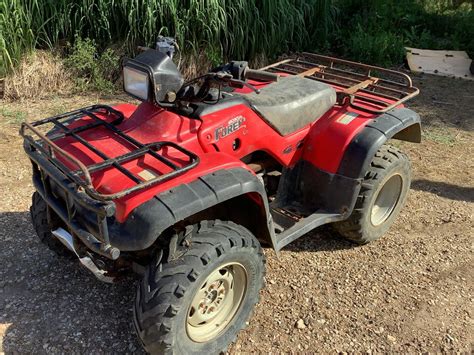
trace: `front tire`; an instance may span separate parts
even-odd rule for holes
[[[394,222],[400,211],[404,205],[410,188],[411,178],[411,170],[409,160],[407,156],[397,148],[390,145],[384,145],[376,153],[367,172],[366,172],[358,198],[352,214],[347,220],[333,224],[334,228],[344,237],[359,244],[364,244],[378,239],[385,234]]]
[[[66,259],[73,258],[73,253],[66,248],[59,240],[52,235],[51,231],[61,225],[59,219],[53,212],[49,223],[47,216],[47,205],[43,198],[39,194],[38,192],[34,192],[32,199],[32,205],[30,209],[30,214],[35,231],[41,242],[57,255]]]
[[[159,256],[149,264],[137,292],[134,310],[134,322],[137,333],[146,351],[150,353],[196,354],[212,354],[224,351],[235,339],[238,333],[245,325],[259,299],[259,292],[263,285],[264,269],[264,258],[259,242],[246,228],[231,222],[213,221],[204,221],[188,230],[178,257],[173,257],[166,262]]]

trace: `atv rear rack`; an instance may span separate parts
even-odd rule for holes
[[[406,74],[396,71],[373,66],[310,53],[303,53],[294,58],[287,59],[260,69],[272,72],[278,72],[301,76],[326,83],[337,87],[338,103],[342,105],[347,104],[357,109],[367,112],[378,114],[384,113],[398,106],[404,102],[418,95],[419,89],[413,86],[411,78]]]
[[[165,181],[175,177],[195,167],[199,162],[197,155],[172,142],[165,141],[143,144],[121,130],[117,127],[124,119],[123,113],[105,105],[94,105],[91,106],[31,123],[25,122],[21,125],[20,133],[30,147],[29,151],[37,151],[64,174],[73,182],[84,189],[89,196],[97,200],[104,201],[115,200],[137,191]],[[123,155],[111,158],[78,134],[98,127],[106,128],[111,134],[116,136],[128,145],[135,148],[131,151]],[[115,168],[135,183],[132,187],[110,194],[104,194],[97,191],[93,184],[91,175],[110,168]],[[147,180],[136,175],[122,165],[124,163],[137,159],[146,155],[150,156],[172,169],[172,171]],[[104,160],[87,166],[78,159],[58,146],[55,141],[67,137],[71,137]],[[186,156],[189,160],[185,166],[180,167],[158,152],[167,147],[171,147]],[[93,119],[91,123],[70,128],[68,127],[71,123],[85,117]],[[53,124],[53,129],[50,134],[44,134],[37,128],[47,124]],[[79,169],[75,170],[68,168],[64,162],[65,160]],[[104,120],[103,117],[112,117],[111,121]],[[33,133],[39,140],[28,134],[28,131]]]

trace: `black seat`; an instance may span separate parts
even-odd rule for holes
[[[336,102],[336,92],[331,86],[317,81],[296,76],[290,76],[279,79],[281,80],[270,84],[262,89],[259,94],[253,93],[242,95],[267,123],[283,136],[292,133],[323,116]]]

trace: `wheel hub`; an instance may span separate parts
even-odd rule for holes
[[[217,284],[215,283],[211,284],[208,289],[204,291],[204,299],[203,297],[199,306],[199,311],[203,314],[210,314],[215,313],[219,311],[220,307],[224,302],[226,295],[226,291],[223,282]]]
[[[229,263],[214,270],[209,275],[197,292],[189,308],[186,326],[187,332],[191,339],[197,342],[205,342],[215,337],[224,330],[233,318],[237,311],[244,297],[246,291],[247,275],[243,265],[236,263]]]
[[[376,196],[375,201],[372,207],[371,216],[371,222],[374,226],[378,226],[387,220],[391,215],[393,211],[397,205],[400,198],[402,192],[403,182],[402,177],[398,174],[397,174],[390,177],[382,186],[378,192]]]

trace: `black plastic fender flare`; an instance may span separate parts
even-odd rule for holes
[[[265,188],[259,178],[245,168],[231,168],[217,171],[199,178],[189,183],[179,185],[169,190],[158,194],[148,201],[134,209],[123,224],[115,223],[111,226],[110,235],[110,243],[122,251],[134,251],[143,250],[151,246],[166,229],[191,216],[230,199],[250,193],[258,193],[261,197],[262,202],[265,209],[267,229],[271,232],[272,219],[269,210]],[[274,245],[274,235],[270,233],[271,240]]]
[[[337,173],[350,178],[362,178],[367,170],[376,152],[388,139],[392,138],[417,143],[421,143],[421,125],[420,116],[415,112],[406,108],[392,110],[379,116],[367,125],[353,139],[347,148],[340,163]]]

